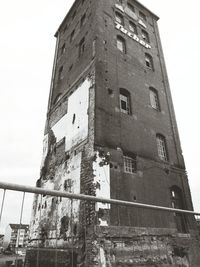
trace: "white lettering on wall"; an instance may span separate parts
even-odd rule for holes
[[[115,21],[116,25],[116,29],[120,30],[121,32],[127,35],[132,39],[139,43],[143,46],[148,49],[151,49],[151,45],[150,45],[141,39],[135,34],[130,32],[123,27],[123,26],[116,22]]]

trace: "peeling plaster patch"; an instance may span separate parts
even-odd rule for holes
[[[107,221],[103,220],[99,218],[99,225],[102,226],[108,226],[108,225]]]
[[[41,168],[45,165],[44,164],[46,157],[48,153],[48,142],[49,140],[48,135],[47,133],[44,137],[43,142],[43,153],[42,157]]]
[[[101,267],[106,267],[106,261],[105,252],[103,248],[101,247],[100,246],[99,253],[100,257],[100,261]]]
[[[101,163],[105,160],[103,158],[99,156],[99,152],[97,152],[95,160],[93,163],[93,164],[94,184],[99,186],[96,186],[96,197],[110,198],[110,165],[108,164],[103,164]],[[110,204],[104,203],[98,203],[96,204],[96,208],[97,212],[100,208],[105,209],[110,209]]]
[[[86,139],[88,135],[88,115],[89,93],[89,89],[92,85],[91,79],[87,79],[68,97],[68,113],[63,116],[52,128],[53,131],[56,138],[56,142],[59,142],[65,136],[65,151],[69,150],[70,148]],[[75,120],[72,118],[76,118]]]

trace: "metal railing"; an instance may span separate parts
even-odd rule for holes
[[[159,260],[167,258],[162,251],[166,250],[165,255],[169,254],[170,249],[162,244],[158,237],[155,242],[150,239],[156,237],[156,228],[160,228],[163,232],[163,236],[176,234],[180,236],[190,237],[190,230],[194,228],[196,220],[200,219],[200,213],[193,211],[140,203],[136,202],[130,202],[121,200],[101,198],[89,195],[79,194],[14,184],[0,182],[0,189],[2,189],[2,197],[0,215],[0,226],[5,228],[5,225],[14,224],[18,224],[19,230],[25,224],[23,218],[25,212],[24,207],[27,194],[30,193],[35,195],[35,207],[29,202],[29,209],[33,209],[31,223],[31,229],[29,233],[29,244],[19,245],[20,241],[20,237],[17,238],[14,247],[5,247],[6,242],[3,242],[4,250],[0,256],[0,266],[8,266],[14,262],[15,266],[26,266],[35,267],[54,266],[70,266],[68,267],[83,266],[79,262],[85,262],[87,258],[87,252],[91,250],[91,235],[94,235],[100,239],[106,234],[107,239],[113,247],[113,250],[117,250],[121,246],[127,246],[125,239],[129,240],[132,245],[136,255],[141,259],[147,256],[142,256],[148,249],[148,260],[158,260],[155,256],[155,250],[160,256]],[[17,196],[13,203],[20,201],[20,209],[17,213],[18,221],[8,221],[4,215],[7,211],[5,205],[7,195],[7,191],[18,192],[23,195],[21,201]],[[138,238],[136,243],[126,234],[130,232],[133,237],[133,229],[137,229],[137,235],[142,237],[145,242]],[[102,266],[107,266],[103,263],[109,261],[104,254],[98,259],[103,261]],[[174,227],[168,226],[168,218],[173,221],[174,217]],[[25,259],[25,250],[28,251],[29,258]],[[48,263],[44,262],[45,255],[48,255]],[[127,256],[130,262],[135,260],[131,256]],[[99,249],[100,253],[103,246],[100,241]],[[80,246],[82,251],[84,250],[83,254],[80,258]],[[59,262],[64,262],[69,265],[63,265]],[[16,213],[11,208],[10,213]],[[175,232],[175,225],[179,229]],[[31,257],[34,263],[29,262]],[[150,245],[147,250],[147,243]],[[65,256],[61,253],[65,251]],[[117,261],[117,255],[114,260]]]

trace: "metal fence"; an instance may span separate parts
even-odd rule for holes
[[[133,266],[134,261],[145,266],[145,262],[151,261],[155,263],[162,262],[172,261],[173,251],[169,244],[169,235],[187,238],[191,238],[191,233],[197,233],[198,223],[200,220],[200,213],[196,212],[146,204],[113,199],[98,198],[94,196],[80,194],[76,194],[53,190],[49,190],[41,188],[5,183],[0,182],[1,196],[0,225],[1,230],[5,234],[1,241],[0,266],[57,267],[62,266],[74,267],[77,266]],[[94,246],[98,249],[98,256],[93,256],[93,265],[85,263],[91,261],[91,256]],[[31,227],[27,233],[26,225],[31,221]],[[15,197],[9,198],[9,194],[15,194],[18,193]],[[156,232],[158,228],[163,231],[158,233]],[[26,215],[32,213],[31,219]],[[181,255],[176,257],[185,260]],[[169,226],[169,221],[175,222]],[[94,238],[96,241],[95,246],[93,242]],[[18,209],[15,208],[18,201]],[[177,255],[181,254],[180,250]],[[127,265],[123,265],[124,261]]]

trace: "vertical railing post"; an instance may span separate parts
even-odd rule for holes
[[[1,225],[1,221],[3,212],[4,203],[5,199],[6,189],[4,189],[2,201],[1,205],[0,218],[0,223]]]
[[[40,201],[39,206],[40,208],[39,213],[38,228],[38,241],[37,254],[36,263],[36,267],[39,267],[39,251],[40,247],[39,249],[40,241],[40,232],[39,232],[41,229],[40,224],[41,220],[41,216],[42,202],[42,195],[40,195]]]
[[[22,223],[23,210],[24,206],[25,194],[25,192],[23,192],[22,202],[21,206],[20,217],[20,221],[19,228],[17,233],[16,248],[16,253],[15,266],[18,267],[18,255],[19,251],[18,249],[19,245],[20,235]]]

